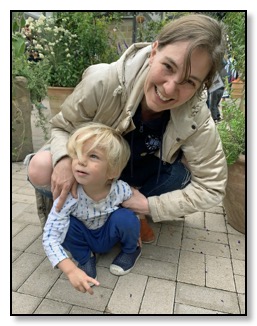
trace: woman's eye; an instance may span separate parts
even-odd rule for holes
[[[172,72],[172,66],[170,64],[164,63],[164,65],[167,70],[171,70]]]
[[[192,80],[187,80],[187,83],[193,86],[194,88],[196,86],[195,82]]]

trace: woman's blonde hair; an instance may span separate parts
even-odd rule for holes
[[[209,53],[212,63],[208,74],[202,86],[198,91],[199,95],[204,87],[209,88],[213,81],[216,72],[221,70],[222,66],[222,62],[226,48],[226,36],[224,24],[208,16],[200,14],[191,14],[179,18],[170,22],[162,29],[157,38],[158,42],[158,48],[161,49],[167,45],[182,41],[188,41],[190,42],[185,61],[185,65],[184,80],[187,80],[190,74],[191,60],[191,55],[194,49],[199,48],[203,48]]]
[[[83,162],[83,156],[82,149],[85,142],[90,139],[93,139],[93,143],[89,151],[98,148],[104,151],[108,164],[107,173],[110,175],[115,175],[115,178],[118,178],[126,165],[129,159],[130,155],[130,150],[129,146],[127,142],[117,131],[110,127],[99,123],[94,123],[92,122],[81,128],[75,131],[71,136],[67,143],[68,154],[72,159],[77,157],[79,161]]]

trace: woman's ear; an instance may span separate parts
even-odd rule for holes
[[[150,55],[150,64],[151,64],[154,57],[157,51],[158,43],[158,41],[156,41],[152,43],[152,49]]]
[[[152,49],[155,49],[156,50],[158,46],[158,41],[157,40],[153,42],[152,45]]]

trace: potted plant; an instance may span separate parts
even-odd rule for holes
[[[227,159],[228,169],[228,181],[226,191],[226,195],[224,199],[224,206],[229,224],[240,232],[245,233],[245,126],[245,93],[243,88],[239,98],[233,94],[234,89],[230,94],[230,98],[222,102],[222,108],[223,120],[218,126],[218,130],[220,134],[225,154]],[[228,39],[229,47],[228,52],[233,59],[233,67],[237,72],[244,86],[245,66],[245,24],[246,12],[227,12],[223,20],[227,27]]]
[[[222,122],[218,124],[218,129],[227,161],[228,167],[228,181],[226,189],[226,195],[224,199],[224,206],[229,224],[241,233],[245,233],[245,115],[241,110],[236,100],[231,100],[224,102],[222,106],[223,118]]]
[[[30,17],[26,20],[26,25],[29,26],[30,32],[30,37],[31,41],[28,46],[28,51],[38,51],[42,62],[48,67],[49,73],[47,85],[47,94],[49,99],[52,115],[58,114],[59,107],[66,97],[72,92],[74,88],[68,86],[72,86],[79,80],[78,73],[76,70],[75,54],[76,44],[76,35],[73,35],[61,26],[60,27],[56,26],[54,18],[52,17],[46,18],[43,14],[36,20]]]
[[[43,106],[41,102],[46,97],[47,90],[48,68],[43,62],[39,62],[29,61],[26,46],[23,30],[25,25],[25,21],[23,17],[22,13],[17,13],[13,19],[12,42],[12,161],[20,161],[24,159],[27,154],[33,152],[32,134],[31,127],[31,112],[34,106],[36,110],[36,121],[37,125],[41,126],[45,134],[45,138],[47,138],[46,118],[43,111]]]
[[[116,47],[112,47],[109,41],[108,25],[103,18],[97,18],[96,13],[84,12],[63,12],[55,13],[50,17],[40,16],[38,20],[29,17],[26,22],[29,26],[31,31],[31,43],[30,47],[39,51],[41,59],[48,64],[50,69],[50,75],[48,81],[48,94],[52,115],[54,115],[59,112],[60,106],[68,95],[71,94],[74,88],[80,81],[84,70],[89,66],[96,63],[105,62],[112,62],[114,51],[117,59],[117,54]]]

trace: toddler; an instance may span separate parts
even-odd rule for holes
[[[43,240],[44,249],[53,267],[57,267],[65,273],[73,286],[79,291],[93,293],[91,286],[101,284],[97,281],[96,264],[96,253],[107,253],[117,242],[121,242],[121,251],[110,266],[110,272],[116,275],[123,275],[129,273],[142,253],[138,243],[140,228],[140,223],[135,213],[129,209],[123,208],[119,205],[132,196],[132,190],[128,184],[118,179],[129,159],[130,153],[129,145],[124,138],[113,129],[99,123],[89,123],[84,127],[78,129],[70,138],[67,144],[68,153],[72,160],[72,170],[78,185],[77,198],[72,197],[70,192],[60,212],[56,212],[57,197],[44,227]],[[64,249],[70,252],[78,266],[70,259]]]

